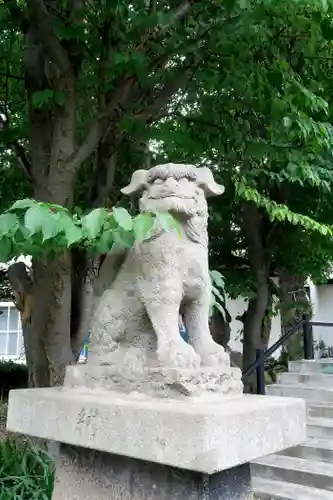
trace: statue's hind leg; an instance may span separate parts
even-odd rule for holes
[[[96,364],[107,364],[110,359],[110,354],[117,350],[120,342],[124,339],[128,323],[142,306],[139,301],[113,290],[106,290],[102,296],[93,318],[90,331],[89,354],[88,360]]]

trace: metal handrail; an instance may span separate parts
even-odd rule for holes
[[[310,322],[311,326],[315,326],[328,327],[333,327],[333,323],[319,322],[312,321]]]
[[[282,336],[281,336],[279,340],[268,349],[264,353],[264,362],[269,357],[289,339],[305,322],[307,319],[303,318],[287,332]],[[261,358],[259,358],[254,361],[251,364],[243,373],[243,377],[249,376],[252,372],[258,368],[261,363]]]
[[[257,381],[257,390],[258,394],[265,394],[265,361],[291,337],[302,327],[303,333],[304,357],[306,360],[310,360],[314,359],[314,348],[312,328],[314,326],[329,327],[333,327],[333,323],[316,321],[310,321],[309,316],[304,314],[301,320],[296,324],[287,332],[282,335],[278,341],[265,351],[264,349],[256,349],[256,358],[243,373],[243,378],[247,377],[256,371]]]

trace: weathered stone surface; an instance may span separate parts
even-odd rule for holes
[[[134,172],[130,185],[122,190],[125,194],[140,194],[140,212],[170,212],[179,224],[179,230],[165,231],[162,224],[153,229],[144,241],[130,249],[121,259],[122,263],[118,273],[112,272],[112,265],[105,264],[106,274],[112,276],[112,281],[102,272],[101,281],[105,289],[101,296],[92,322],[88,364],[92,366],[110,366],[109,375],[105,381],[106,386],[128,392],[135,390],[149,394],[155,393],[175,396],[177,392],[190,395],[199,394],[203,391],[215,391],[221,394],[242,394],[241,372],[237,369],[230,370],[230,359],[223,347],[213,341],[209,328],[209,310],[211,298],[211,284],[208,265],[208,241],[207,226],[208,212],[206,196],[223,194],[224,188],[216,183],[209,169],[180,164],[168,164],[141,171]],[[89,369],[81,372],[88,387],[96,386],[96,375]],[[189,344],[182,339],[179,332],[179,311],[186,326]],[[170,369],[176,369],[178,381],[170,386]],[[111,253],[107,259],[119,262]],[[212,374],[212,384],[207,380]],[[220,390],[218,379],[224,387]]]
[[[141,394],[125,395],[116,392],[104,391],[83,392],[78,389],[53,389],[11,390],[9,401],[8,422],[9,430],[83,447],[210,474],[233,467],[298,444],[305,440],[305,403],[301,400],[244,395],[243,397],[221,398],[204,396],[200,398],[192,397],[181,400],[150,398]]]
[[[198,396],[207,393],[218,396],[233,396],[237,394],[242,394],[242,385],[239,375],[239,370],[230,366],[204,367],[196,369],[162,368],[143,368],[127,367],[125,363],[121,366],[98,366],[87,364],[67,367],[65,385],[72,388],[86,388],[92,390],[110,390],[129,394],[133,392],[138,392],[158,398],[180,398],[193,395]]]
[[[57,468],[57,478],[52,500],[253,500],[251,485],[249,466],[246,465],[211,475],[203,474],[172,467],[109,454],[66,445],[61,448],[61,454]]]

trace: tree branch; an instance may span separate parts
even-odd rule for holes
[[[52,58],[62,72],[65,73],[71,69],[71,61],[65,49],[56,35],[53,29],[52,20],[42,0],[26,0],[33,16],[34,20],[38,25],[41,40],[46,46],[49,51]]]
[[[15,79],[19,80],[23,80],[24,82],[24,77],[22,76],[12,74],[0,71],[0,76],[5,76],[7,78]]]
[[[24,148],[18,141],[13,141],[15,142],[11,143],[11,147],[17,158],[22,168],[30,181],[33,181],[31,163],[28,153],[26,152]]]
[[[109,102],[104,112],[100,114],[92,124],[85,139],[77,149],[73,156],[69,158],[66,168],[75,170],[93,153],[101,139],[105,134],[105,129],[109,128],[111,122],[118,123],[119,118],[122,111],[122,106],[128,99],[133,84],[136,80],[135,75],[125,75],[119,82],[117,87],[111,95],[110,94]],[[108,118],[108,125],[104,128],[100,126],[101,122],[104,118]]]
[[[109,97],[109,102],[105,110],[96,119],[92,124],[85,139],[77,149],[73,156],[67,161],[66,168],[75,170],[93,153],[100,141],[113,123],[117,124],[122,113],[124,104],[129,101],[130,94],[137,80],[137,76],[133,74],[125,74],[119,81],[116,89]],[[158,40],[174,23],[183,18],[189,13],[194,0],[187,0],[171,12],[171,18],[169,22],[146,31],[138,44],[135,48],[136,51],[143,51],[148,52],[152,42]],[[155,112],[155,109],[159,110],[170,98],[187,80],[189,76],[190,68],[186,68],[176,79],[167,83],[155,97],[154,103],[149,111],[145,114],[150,119]],[[106,127],[101,127],[101,121],[107,117],[107,123]],[[29,2],[40,2],[40,0],[29,0]],[[139,117],[145,119],[143,115]]]
[[[151,99],[152,103],[147,106],[144,110],[140,111],[134,115],[135,117],[148,122],[152,120],[157,114],[169,101],[172,96],[180,89],[184,86],[190,77],[195,71],[199,62],[197,56],[191,55],[186,59],[182,69],[173,77],[169,79],[162,88],[153,95]]]

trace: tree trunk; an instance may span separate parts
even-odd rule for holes
[[[256,349],[264,348],[264,344],[262,340],[262,333],[263,321],[267,310],[269,298],[269,276],[270,260],[265,248],[265,241],[263,217],[258,208],[252,203],[245,203],[242,209],[243,226],[247,241],[248,249],[248,256],[255,283],[255,295],[249,300],[248,307],[243,316],[243,372],[255,361]],[[245,392],[256,392],[256,381],[255,372],[244,380],[244,388]]]
[[[33,262],[33,273],[34,287],[32,317],[31,323],[39,348],[33,361],[35,372],[35,384],[41,386],[60,385],[64,377],[66,366],[72,363],[74,359],[71,347],[70,336],[71,314],[71,263],[70,255],[66,254],[51,261],[38,260]]]
[[[243,338],[243,371],[245,371],[252,363],[255,359],[256,350],[260,348],[265,349],[265,344],[262,339],[262,328],[267,306],[269,295],[267,283],[263,278],[265,274],[263,269],[262,273],[257,273],[258,284],[257,289],[256,296],[249,300],[248,307],[244,317]],[[244,379],[244,388],[245,392],[256,393],[256,385],[255,372],[246,379]],[[259,274],[262,276],[259,278]]]
[[[45,0],[44,6],[34,2],[25,35],[26,43],[24,63],[28,104],[30,168],[35,198],[40,201],[55,203],[70,208],[73,202],[73,189],[76,172],[74,168],[67,168],[66,161],[74,154],[76,143],[76,68],[70,49],[77,50],[70,42],[66,48],[52,33],[53,28],[49,12],[56,12],[59,4],[53,0]],[[62,383],[66,366],[74,360],[70,339],[71,316],[72,270],[71,255],[67,253],[51,260],[43,258],[33,260],[30,290],[25,289],[26,301],[30,298],[31,304],[29,320],[22,321],[27,363],[29,368],[31,386],[43,386],[58,385]],[[54,103],[35,107],[34,100],[35,94],[50,88],[62,94],[63,100],[62,106]],[[71,0],[68,4],[69,12],[81,5],[81,0]]]
[[[222,346],[226,349],[229,341],[230,341],[231,330],[230,327],[230,320],[229,322],[224,319],[222,315],[219,311],[215,310],[210,320],[210,330],[213,338],[215,342]]]
[[[76,249],[72,251],[72,290],[71,333],[71,347],[75,361],[77,361],[85,341],[88,339],[91,319],[93,314],[95,305],[94,288],[99,272],[99,258],[88,257],[87,253],[82,249]]]
[[[29,387],[35,387],[33,360],[34,358],[33,354],[38,348],[31,326],[31,317],[33,294],[33,283],[30,275],[24,263],[20,262],[10,266],[8,270],[8,277],[11,286],[15,304],[20,313],[23,335],[25,355],[29,376]]]

